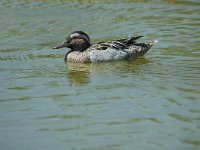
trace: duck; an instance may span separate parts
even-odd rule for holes
[[[142,42],[137,42],[137,40],[144,36],[134,36],[127,38],[123,38],[116,40],[105,42],[90,43],[90,37],[85,32],[81,31],[74,31],[66,37],[66,40],[60,44],[53,47],[53,49],[68,48],[69,48],[69,50],[65,55],[64,61],[75,63],[79,63],[100,62],[115,60],[119,60],[133,58],[140,56],[143,56],[154,44],[158,42],[157,40]]]

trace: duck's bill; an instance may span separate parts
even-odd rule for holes
[[[58,46],[54,46],[53,49],[59,49],[64,47],[61,45],[56,45]]]
[[[68,46],[67,41],[64,41],[63,43],[53,47],[53,49],[58,49],[63,48]]]

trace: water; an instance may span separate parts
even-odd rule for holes
[[[200,54],[199,50],[200,32],[200,2],[196,0],[185,1],[145,0],[132,1],[128,0],[120,1],[93,1],[85,0],[72,2],[65,0],[32,1],[20,0],[13,1],[3,0],[0,3],[0,83],[0,145],[2,150],[53,150],[57,149],[92,150],[106,149],[111,150],[148,149],[152,150],[187,149],[200,149],[200,75]],[[157,39],[161,41],[149,51],[144,57],[136,59],[111,62],[88,64],[79,64],[67,63],[63,61],[66,49],[53,50],[52,47],[64,40],[65,36],[75,30],[82,30],[89,34],[93,42],[103,41],[136,35],[144,35],[143,40]]]

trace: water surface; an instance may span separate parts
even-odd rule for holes
[[[8,150],[45,150],[65,149],[96,150],[107,149],[111,150],[122,149],[150,149],[154,150],[185,149],[200,149],[200,144],[200,54],[199,50],[200,32],[200,2],[196,0],[185,1],[163,0],[155,0],[93,1],[88,0],[74,1],[60,0],[34,1],[18,0],[14,1],[2,0],[0,4],[0,83],[0,141],[1,149]],[[65,63],[63,59],[67,49],[54,50],[50,48],[59,43],[70,33],[75,30],[83,30],[89,34],[93,42],[103,41],[136,35],[142,35],[146,36],[140,41],[155,39],[161,41],[147,53],[144,57],[136,59],[102,63],[82,64]]]

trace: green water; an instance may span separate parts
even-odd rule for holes
[[[139,150],[170,150],[174,149],[187,150],[200,149],[200,17],[200,0],[181,1],[169,0],[140,0],[134,1],[128,0],[120,1],[112,0],[100,1],[82,0],[78,1],[56,0],[39,0],[35,1],[21,0],[1,0],[0,5],[0,97],[0,150],[66,150],[70,149],[77,150]],[[82,30],[89,34],[93,42],[103,41],[136,35],[144,35],[143,40],[158,39],[159,43],[155,46],[143,57],[137,59],[102,63],[82,64],[65,63],[63,59],[67,49],[52,50],[53,46],[63,41],[66,35],[75,30]]]

